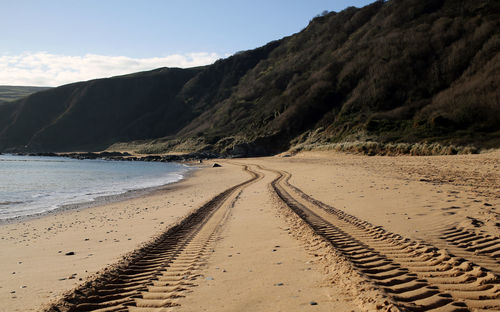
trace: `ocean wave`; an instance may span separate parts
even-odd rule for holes
[[[0,170],[10,177],[9,181],[0,180],[0,209],[0,219],[36,214],[56,209],[62,206],[76,204],[92,202],[102,196],[125,194],[129,191],[145,189],[156,187],[176,182],[183,179],[185,173],[193,169],[182,164],[170,163],[159,163],[104,161],[77,160],[69,159],[68,161],[58,163],[50,161],[27,163],[17,163],[0,162]],[[13,159],[32,159],[28,156],[8,156]]]

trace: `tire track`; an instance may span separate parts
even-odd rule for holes
[[[500,238],[496,236],[484,233],[477,233],[473,231],[462,228],[451,227],[443,231],[441,237],[439,238],[447,242],[447,248],[456,255],[470,260],[488,269],[498,275],[500,275]]]
[[[251,178],[222,192],[161,235],[143,247],[135,251],[126,259],[112,268],[107,269],[95,279],[80,286],[46,309],[46,311],[73,311],[77,312],[92,311],[108,312],[115,311],[135,311],[140,312],[161,311],[179,305],[178,300],[186,294],[190,288],[195,286],[194,281],[198,276],[199,269],[210,252],[210,248],[216,238],[220,228],[225,221],[243,189],[261,179],[263,176],[243,165],[243,170],[250,174]]]
[[[500,309],[499,277],[485,268],[462,258],[457,257],[424,242],[416,242],[385,230],[314,199],[289,183],[291,175],[285,172],[261,168],[276,173],[277,177],[271,184],[272,188],[285,204],[311,226],[315,232],[325,238],[377,286],[383,288],[401,308],[413,311],[460,311]]]

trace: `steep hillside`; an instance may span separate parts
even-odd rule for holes
[[[267,60],[262,61],[243,78],[230,98],[204,113],[212,119],[210,124],[198,118],[183,130],[226,133],[238,133],[252,138],[273,134],[289,139],[309,130],[316,130],[312,139],[324,142],[335,142],[370,138],[378,141],[405,142],[417,142],[423,140],[433,140],[463,144],[498,144],[498,133],[500,122],[499,83],[500,64],[499,3],[492,1],[467,2],[406,0],[375,3],[362,9],[348,9],[340,13],[317,18],[301,33],[284,39]],[[305,140],[306,135],[296,141]]]
[[[38,93],[18,102],[0,106],[0,149],[18,149],[24,145],[29,150],[57,151],[81,149],[100,149],[117,142],[131,142],[125,146],[136,146],[146,152],[163,152],[171,150],[199,150],[240,155],[261,155],[282,151],[293,145],[318,145],[349,141],[404,142],[408,143],[431,142],[488,147],[500,147],[500,1],[391,0],[386,2],[378,1],[361,9],[351,8],[314,18],[303,31],[257,49],[240,53],[209,66],[189,69],[162,69],[150,72],[74,84]]]
[[[46,87],[41,87],[21,86],[0,86],[0,105],[3,103],[13,101],[27,96],[33,93],[48,89],[50,88]]]
[[[185,112],[184,107],[173,100],[186,81],[193,77],[199,70],[160,69],[152,72],[72,84],[34,94],[18,102],[8,105],[14,108],[8,118],[2,117],[1,144],[5,146],[28,146],[29,150],[52,150],[102,148],[118,140],[139,139],[164,135],[166,130],[174,131],[181,128]],[[163,105],[167,101],[169,106]]]

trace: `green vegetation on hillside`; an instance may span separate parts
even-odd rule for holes
[[[338,13],[333,12],[315,17],[303,31],[254,50],[242,52],[208,66],[189,69],[161,69],[154,71],[73,84],[38,93],[28,98],[0,107],[0,150],[19,149],[50,151],[101,149],[118,142],[151,153],[174,151],[204,151],[234,155],[261,155],[280,152],[294,146],[353,146],[361,142],[376,142],[376,148],[417,143],[423,146],[473,145],[480,148],[500,147],[500,1],[392,0],[378,1],[361,9],[350,8]],[[338,145],[344,142],[359,142],[353,145]]]

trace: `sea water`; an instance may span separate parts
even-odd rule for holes
[[[0,220],[32,215],[47,212],[65,205],[94,201],[97,197],[121,194],[130,190],[145,189],[175,182],[183,178],[184,174],[190,169],[182,164],[153,162],[100,160],[79,160],[68,158],[7,155],[0,155]]]

